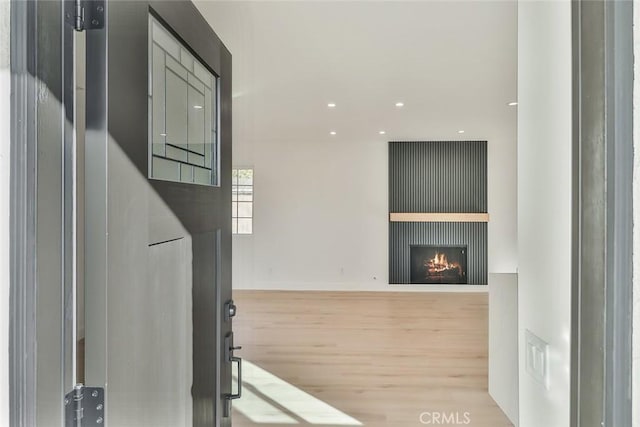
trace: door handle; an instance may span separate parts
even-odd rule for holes
[[[234,356],[234,351],[242,348],[239,346],[235,346],[233,340],[233,332],[229,332],[225,338],[225,358],[231,365],[231,371],[233,368],[233,364],[236,363],[238,371],[237,386],[237,393],[228,393],[224,394],[225,402],[223,409],[223,417],[229,417],[231,413],[231,401],[242,397],[242,358]]]
[[[227,400],[227,406],[232,400],[239,399],[242,395],[242,358],[236,356],[232,353],[236,350],[240,350],[242,347],[233,344],[233,332],[229,332],[225,338],[224,344],[225,348],[225,359],[231,363],[231,368],[233,371],[233,364],[236,363],[238,364],[238,393],[226,393],[225,397]]]
[[[231,363],[237,363],[238,372],[237,387],[237,393],[232,393],[227,395],[227,400],[232,400],[241,398],[242,394],[242,358],[233,356],[230,359]]]

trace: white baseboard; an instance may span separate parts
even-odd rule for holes
[[[241,284],[237,286],[234,283],[234,290],[268,290],[291,291],[358,291],[365,292],[369,291],[378,292],[484,292],[488,292],[488,285],[420,285],[416,284],[410,285],[400,285],[384,283],[331,282],[288,282],[266,281],[256,281],[249,285]]]

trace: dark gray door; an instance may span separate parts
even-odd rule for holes
[[[232,396],[232,350],[223,347],[231,345],[231,319],[225,312],[231,297],[231,55],[190,1],[107,1],[100,13],[104,13],[104,27],[86,31],[86,122],[84,202],[85,233],[84,244],[85,290],[85,383],[90,386],[105,386],[107,426],[231,426],[227,404]]]

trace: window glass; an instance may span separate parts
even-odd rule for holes
[[[247,168],[234,168],[232,171],[232,232],[235,234],[253,234],[253,188],[254,176],[253,169]]]
[[[217,78],[178,40],[154,18],[150,15],[149,84],[149,178],[205,185],[218,185],[217,170],[218,147],[217,140],[217,119],[216,96],[218,83]]]

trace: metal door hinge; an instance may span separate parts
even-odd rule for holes
[[[87,427],[104,426],[105,421],[104,398],[104,388],[96,387],[86,387],[81,384],[77,384],[73,390],[66,395],[64,400],[65,410],[65,427]]]
[[[72,26],[77,31],[81,31],[95,29],[99,29],[104,27],[105,6],[105,0],[65,0],[65,20],[67,24]]]

